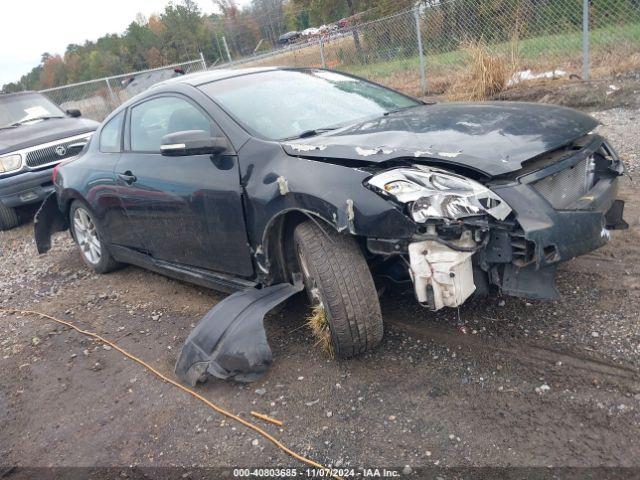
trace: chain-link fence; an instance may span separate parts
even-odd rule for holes
[[[328,32],[266,54],[242,59],[215,67],[265,66],[324,67],[344,70],[416,94],[429,92],[441,93],[464,85],[470,64],[479,52],[492,60],[480,67],[500,69],[505,86],[538,76],[577,76],[585,78],[614,74],[640,67],[640,0],[427,0],[420,3],[415,9],[377,20]]]
[[[479,82],[472,76],[489,77],[498,89],[540,76],[554,77],[575,76],[585,78],[612,75],[640,68],[640,0],[423,0],[413,9],[368,22],[357,16],[349,27],[323,29],[323,33],[300,38],[291,44],[267,53],[243,58],[214,68],[271,66],[322,67],[350,72],[412,94],[445,93],[454,98],[471,98],[465,88]],[[160,68],[105,78],[42,91],[64,108],[79,108],[86,117],[101,120],[118,105],[153,84],[176,75],[198,71],[207,67],[202,59]]]
[[[173,77],[204,70],[207,68],[203,59],[199,59],[158,68],[124,74],[42,90],[40,92],[46,95],[63,109],[79,109],[84,117],[101,121],[114,109],[135,95],[145,90],[154,84]]]

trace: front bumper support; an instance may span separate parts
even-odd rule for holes
[[[491,283],[498,285],[505,294],[536,299],[557,299],[559,295],[555,286],[555,273],[558,263],[569,260],[602,247],[610,240],[610,230],[629,228],[623,219],[624,201],[618,200],[619,178],[623,171],[621,165],[618,170],[602,178],[586,193],[565,209],[556,210],[528,183],[498,187],[493,190],[512,207],[520,230],[516,233],[500,229],[501,235],[495,233],[483,253],[483,268],[488,271]],[[528,253],[515,260],[514,252],[509,245],[502,247],[497,240],[514,240],[527,242],[519,247]]]
[[[495,189],[496,193],[508,203],[516,213],[516,219],[523,232],[524,238],[534,245],[533,260],[537,269],[571,259],[597,249],[606,244],[610,238],[609,229],[625,228],[626,224],[622,219],[624,202],[617,200],[619,177],[602,179],[569,210],[554,210],[528,183]]]

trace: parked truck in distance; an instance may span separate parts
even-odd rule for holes
[[[86,144],[99,124],[91,120],[80,118],[82,113],[78,110],[64,111],[45,96],[36,92],[22,92],[9,94],[0,94],[0,230],[7,230],[18,226],[18,218],[17,207],[40,202],[53,190],[52,171],[55,166],[62,161],[76,156]]]

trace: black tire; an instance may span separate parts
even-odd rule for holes
[[[19,223],[18,215],[14,208],[3,206],[5,205],[0,204],[0,230],[8,230],[17,227]]]
[[[378,296],[371,273],[359,246],[353,237],[343,235],[328,227],[324,231],[313,222],[309,221],[298,225],[294,232],[294,242],[299,263],[312,304],[322,302],[331,334],[334,353],[339,357],[347,358],[362,354],[374,348],[381,342],[383,335],[383,323]],[[315,289],[315,294],[310,293]]]
[[[122,268],[123,264],[119,263],[113,258],[108,250],[107,245],[103,240],[103,237],[97,226],[94,215],[84,203],[76,200],[71,205],[69,213],[69,223],[73,238],[80,249],[81,256],[86,265],[97,273],[104,274]],[[80,242],[76,225],[74,221],[76,214],[79,210],[88,216],[92,223],[100,245],[101,254],[98,261],[94,262],[90,261],[88,257],[83,250]]]

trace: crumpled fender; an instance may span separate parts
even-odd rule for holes
[[[250,289],[235,293],[219,303],[207,313],[188,336],[175,366],[175,372],[182,382],[194,387],[198,381],[206,381],[208,375],[223,379],[232,379],[246,382],[255,381],[267,371],[272,361],[272,353],[266,338],[263,322],[264,316],[276,306],[304,288],[302,280],[297,280],[295,284],[283,283],[259,289]]]
[[[68,228],[68,222],[59,208],[56,192],[51,192],[45,199],[35,215],[34,222],[34,235],[38,253],[41,254],[48,252],[51,247],[51,237],[53,233],[63,231]]]

